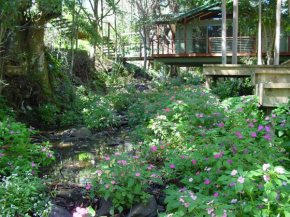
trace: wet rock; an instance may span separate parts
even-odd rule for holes
[[[163,196],[159,196],[157,199],[158,206],[159,205],[164,206],[167,204],[164,203],[165,197]]]
[[[129,213],[126,217],[156,217],[157,215],[157,210],[158,206],[156,201],[154,197],[152,197],[147,199],[147,203],[146,204],[140,203],[133,205],[133,206]]]
[[[92,136],[92,132],[87,128],[83,127],[79,129],[76,129],[75,131],[75,129],[71,131],[71,135],[72,137],[83,138],[91,137]]]
[[[135,88],[141,92],[142,92],[149,89],[147,85],[140,84],[136,84],[135,87]]]
[[[158,213],[160,213],[167,211],[166,210],[165,206],[158,205],[158,209],[157,207]]]
[[[107,201],[103,198],[99,198],[101,199],[99,200],[100,206],[99,204],[100,208],[101,209],[97,210],[97,215],[100,216],[110,216],[110,210],[113,205],[113,203],[111,199],[109,197]]]
[[[53,205],[49,217],[70,217],[72,216],[68,211],[61,207],[56,205]]]

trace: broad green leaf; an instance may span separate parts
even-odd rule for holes
[[[129,189],[131,186],[133,186],[134,182],[134,180],[133,179],[129,179],[128,184]]]
[[[243,184],[239,182],[237,182],[236,186],[235,184],[236,193],[240,192],[243,188]]]
[[[273,191],[268,194],[268,198],[270,201],[275,200],[278,194],[275,192]]]
[[[247,204],[244,208],[244,212],[250,212],[252,210],[252,206],[248,204],[248,206]]]

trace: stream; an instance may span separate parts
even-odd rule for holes
[[[91,169],[97,166],[100,161],[105,157],[111,155],[116,152],[133,152],[133,145],[131,142],[129,135],[130,128],[126,127],[123,127],[117,130],[106,130],[92,134],[89,136],[71,137],[72,132],[75,128],[67,130],[61,130],[45,133],[50,135],[49,138],[55,152],[56,160],[50,167],[43,169],[42,174],[55,181],[63,183],[74,183],[84,185],[91,181],[94,175],[92,174]],[[89,130],[85,128],[87,132],[91,132]]]

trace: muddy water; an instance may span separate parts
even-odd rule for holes
[[[93,178],[93,174],[91,172],[92,168],[96,167],[101,160],[105,157],[112,154],[116,152],[132,152],[133,148],[129,135],[129,129],[124,129],[117,132],[105,131],[100,132],[85,140],[82,140],[74,138],[63,138],[56,141],[52,141],[51,144],[53,145],[56,157],[56,161],[50,168],[46,168],[43,172],[43,174],[56,181],[61,182],[68,182],[72,183],[85,184],[89,182]]]

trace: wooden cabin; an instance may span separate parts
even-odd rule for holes
[[[180,66],[201,66],[204,64],[221,64],[222,46],[221,28],[222,22],[221,4],[214,4],[212,5],[199,7],[175,17],[169,21],[157,21],[156,24],[157,32],[156,36],[152,41],[151,47],[152,55],[155,61],[162,62],[166,64]],[[257,41],[255,36],[240,36],[238,39],[237,57],[249,56],[256,56],[256,49]],[[280,56],[281,63],[289,59],[290,53],[290,33],[284,32],[282,29]],[[232,51],[232,33],[232,14],[227,12],[227,63],[231,63]],[[266,46],[264,46],[263,55],[266,56]],[[165,30],[170,28],[170,32]]]

